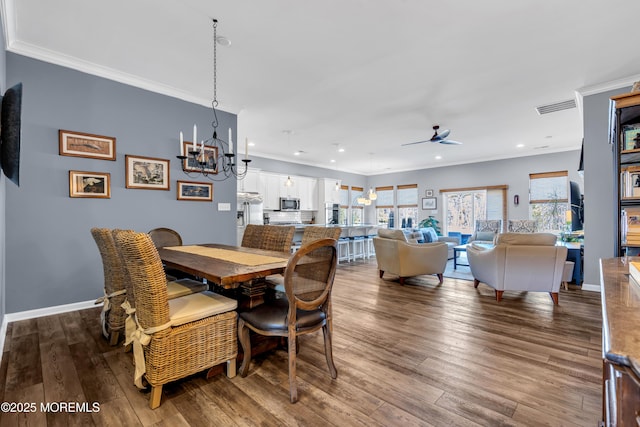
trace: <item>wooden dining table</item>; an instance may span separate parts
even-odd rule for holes
[[[159,248],[158,253],[166,267],[179,270],[197,277],[204,279],[229,295],[236,297],[240,309],[252,308],[264,302],[266,283],[263,279],[270,275],[283,273],[290,257],[290,253],[218,244],[200,244]]]

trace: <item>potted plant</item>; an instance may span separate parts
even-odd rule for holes
[[[434,216],[430,216],[427,218],[422,220],[419,224],[419,228],[423,228],[432,227],[435,231],[438,236],[441,236],[441,230],[439,226],[439,222]]]

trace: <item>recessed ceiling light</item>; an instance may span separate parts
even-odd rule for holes
[[[255,143],[253,142],[249,142],[248,145],[253,147],[254,145],[255,147]]]
[[[298,156],[302,153],[299,151],[298,151],[294,152],[295,157],[296,156]]]
[[[345,151],[345,149],[344,148],[340,148],[339,147],[338,152],[342,152],[341,153]]]
[[[436,155],[435,158],[437,160],[441,160],[442,158],[442,156],[438,155]]]
[[[520,143],[515,146],[518,148],[523,148],[525,145],[526,144]]]
[[[330,161],[331,163],[335,163],[337,161],[335,159],[331,159]]]

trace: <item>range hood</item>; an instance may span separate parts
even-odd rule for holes
[[[262,197],[259,193],[255,192],[238,192],[237,195],[237,203],[259,204],[263,202],[263,198]]]

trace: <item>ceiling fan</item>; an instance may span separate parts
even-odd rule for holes
[[[431,142],[444,144],[455,145],[460,145],[463,143],[447,139],[448,135],[450,134],[450,130],[447,129],[442,131],[441,133],[438,133],[439,125],[434,125],[433,127],[434,131],[434,135],[428,140],[402,144],[402,146],[413,145],[427,142]]]

